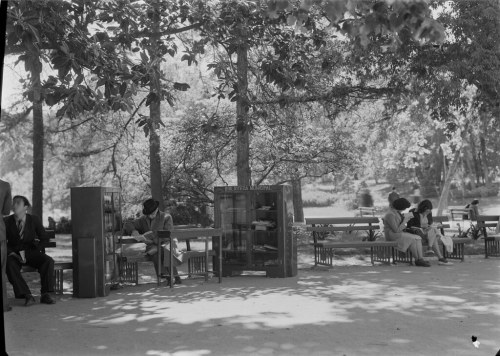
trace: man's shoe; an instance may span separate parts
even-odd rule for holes
[[[5,308],[4,306],[3,312],[8,312],[12,310],[12,307],[10,306],[6,306]]]
[[[450,262],[445,258],[440,258],[438,261],[438,265],[452,265],[454,264]]]
[[[45,293],[41,296],[40,303],[49,304],[54,304],[57,302],[47,293]]]
[[[428,256],[434,256],[435,254],[435,253],[432,249],[428,249],[427,251],[426,249],[425,255]]]
[[[29,294],[28,293],[25,297],[25,304],[23,305],[28,306],[36,303],[36,301],[33,295]]]
[[[422,259],[420,259],[415,261],[415,266],[426,267],[430,267],[430,263],[429,262]]]
[[[175,284],[182,284],[182,280],[181,280],[180,276],[175,276]]]

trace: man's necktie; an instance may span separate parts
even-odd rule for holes
[[[24,233],[23,228],[23,222],[24,221],[20,220],[18,222],[18,230],[21,241],[23,238]]]

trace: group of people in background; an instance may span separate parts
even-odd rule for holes
[[[37,244],[37,240],[42,241],[49,241],[41,221],[38,217],[28,213],[30,202],[26,197],[18,195],[12,197],[10,184],[0,179],[0,207],[3,219],[0,219],[0,249],[2,273],[2,290],[3,312],[11,310],[7,296],[6,279],[12,284],[16,299],[24,299],[24,306],[35,304],[36,300],[21,273],[22,267],[26,265],[38,270],[41,280],[41,293],[40,302],[46,304],[55,304],[54,294],[54,259],[42,252]],[[13,214],[9,215],[12,209]]]

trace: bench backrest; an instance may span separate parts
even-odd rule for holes
[[[379,219],[376,217],[340,217],[338,218],[306,218],[306,225],[312,225],[307,227],[307,231],[312,231],[313,235],[313,239],[316,244],[319,233],[324,232],[349,231],[369,231],[370,236],[374,236],[374,231],[380,229]]]
[[[500,216],[496,215],[479,215],[477,218],[477,226],[478,228],[483,230],[483,233],[486,238],[487,236],[487,228],[496,228],[500,218]]]
[[[471,214],[472,208],[456,207],[448,207],[449,213],[450,211],[451,218],[453,221],[464,220],[468,220],[471,218]]]
[[[39,248],[41,252],[45,253],[45,248],[52,248],[56,247],[55,235],[55,231],[53,230],[45,230],[46,234],[46,235],[49,239],[49,241],[40,241],[38,244],[38,248]]]
[[[320,217],[316,218],[306,218],[306,225],[313,225],[311,226],[320,225],[327,225],[332,224],[330,225],[343,224],[379,224],[379,219],[376,217],[338,217],[332,218],[334,217]]]
[[[360,216],[362,217],[366,216],[370,216],[374,217],[375,215],[375,208],[371,207],[359,207]]]
[[[444,235],[444,230],[445,228],[449,228],[451,227],[450,223],[449,218],[448,216],[433,216],[433,222],[441,225],[441,234]]]

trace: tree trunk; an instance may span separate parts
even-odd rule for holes
[[[161,169],[160,148],[160,138],[155,127],[154,129],[155,123],[150,123],[149,139],[150,161],[150,170],[151,192],[153,199],[160,201],[160,210],[164,210],[164,202],[162,190],[162,173]],[[156,104],[151,103],[150,114],[152,120],[154,114],[153,113],[153,106]]]
[[[44,158],[44,133],[43,110],[41,98],[41,93],[40,72],[37,68],[41,68],[41,62],[38,61],[31,71],[33,94],[33,167],[32,200],[32,213],[40,218],[43,223],[43,192]]]
[[[476,188],[476,184],[474,174],[474,166],[472,162],[470,149],[466,149],[471,147],[470,146],[469,144],[464,151],[464,156],[465,168],[467,171],[467,175],[469,179],[471,185],[471,189],[475,189]]]
[[[485,123],[486,119],[484,117],[482,118],[483,124],[483,131],[480,135],[480,142],[481,158],[482,156],[481,163],[481,167],[484,178],[484,181],[486,185],[490,184],[491,182],[488,165],[487,155],[486,144],[485,136],[487,127]]]
[[[442,191],[439,200],[437,211],[437,216],[442,215],[443,210],[448,206],[448,200],[450,189],[451,183],[459,162],[460,158],[460,149],[456,150],[452,163],[449,167],[447,172],[446,177]]]
[[[152,82],[150,88],[150,93],[155,93],[155,99],[150,102],[149,135],[150,169],[151,192],[153,199],[159,201],[159,209],[163,211],[165,206],[163,196],[163,190],[160,151],[161,144],[159,135],[157,131],[160,127],[161,117],[160,99],[161,95],[160,90],[161,90],[160,81],[160,62],[158,59],[157,43],[158,37],[160,16],[157,2],[154,2],[155,13],[152,19],[152,28],[153,34],[151,37],[151,48],[149,52],[151,62],[153,63],[152,67]]]
[[[248,117],[248,100],[247,96],[248,84],[248,56],[246,40],[246,30],[244,27],[240,33],[240,43],[237,50],[237,66],[238,88],[236,105],[237,123],[236,121],[237,140],[236,144],[237,158],[237,162],[236,166],[237,170],[237,184],[243,186],[251,185],[250,154],[250,139]]]
[[[475,143],[474,139],[474,135],[470,132],[470,144],[474,171],[476,178],[476,186],[480,186],[481,182],[480,180],[481,176],[479,168],[478,159]]]
[[[301,180],[299,179],[292,179],[293,198],[294,212],[294,221],[297,222],[304,222],[304,217],[303,204],[301,186]]]

